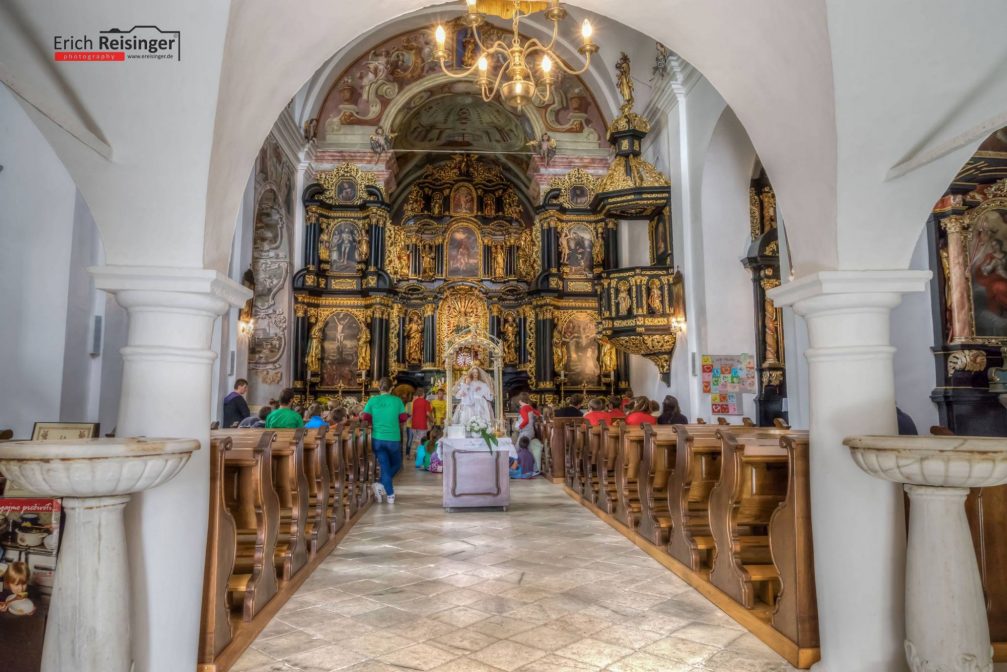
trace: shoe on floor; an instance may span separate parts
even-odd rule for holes
[[[374,494],[375,500],[380,503],[385,496],[386,492],[382,484],[378,483],[372,483],[372,490]]]
[[[387,503],[392,504],[396,503],[395,502],[395,495],[393,494],[387,496]]]

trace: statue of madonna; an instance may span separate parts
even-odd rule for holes
[[[453,396],[459,400],[452,417],[452,424],[466,426],[471,419],[478,418],[484,420],[488,427],[492,427],[494,423],[494,413],[493,409],[494,393],[492,387],[492,381],[486,372],[474,365],[457,384],[452,392]]]

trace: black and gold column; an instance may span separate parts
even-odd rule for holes
[[[295,310],[293,349],[293,388],[303,388],[307,378],[306,359],[309,336],[309,328],[306,305],[296,303]]]
[[[426,304],[423,308],[423,368],[430,369],[439,368],[437,348],[436,327],[436,310],[434,304]]]

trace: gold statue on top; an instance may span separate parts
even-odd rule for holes
[[[624,101],[620,109],[622,113],[632,112],[634,103],[634,85],[631,76],[630,68],[631,64],[629,56],[623,51],[616,65],[617,75],[617,87]]]

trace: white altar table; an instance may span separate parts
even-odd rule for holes
[[[481,438],[445,438],[441,440],[441,453],[444,467],[443,476],[443,507],[449,511],[458,508],[474,508],[497,507],[506,511],[510,503],[509,458],[517,453],[510,438],[501,437],[498,444],[491,453],[486,444]]]

